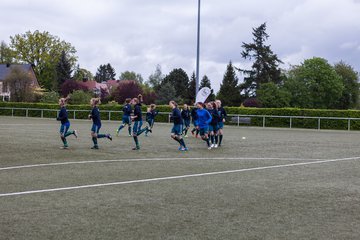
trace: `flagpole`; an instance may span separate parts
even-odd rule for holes
[[[197,31],[197,51],[196,68],[196,89],[195,96],[196,96],[199,90],[199,66],[200,48],[200,0],[198,0],[198,14]]]

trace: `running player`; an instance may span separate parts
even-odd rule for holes
[[[171,131],[171,138],[172,138],[180,144],[179,150],[182,151],[188,151],[188,150],[183,139],[181,135],[182,131],[182,121],[181,113],[176,102],[175,101],[171,101],[170,100],[169,105],[172,109],[171,120],[172,120],[174,125]]]
[[[112,140],[112,136],[109,134],[101,134],[99,133],[101,126],[101,121],[100,112],[97,106],[100,104],[100,99],[98,98],[92,98],[90,101],[92,108],[91,114],[89,115],[89,119],[92,119],[93,123],[91,130],[91,135],[94,146],[90,149],[99,149],[97,139],[100,138],[108,138],[111,142]]]
[[[220,147],[222,143],[223,137],[223,132],[224,124],[226,121],[227,114],[225,110],[222,106],[221,100],[216,100],[216,102],[220,116],[219,127],[219,131],[218,133],[219,137],[219,141],[218,146]]]
[[[194,127],[191,132],[193,136],[198,137],[199,131],[197,127],[198,125],[197,107],[196,106],[191,110],[191,114],[192,122]],[[196,131],[196,136],[195,134]]]
[[[135,147],[131,149],[133,150],[139,150],[140,148],[139,142],[138,140],[138,136],[140,136],[143,132],[148,131],[148,127],[141,129],[142,125],[142,108],[141,110],[143,99],[141,93],[140,95],[139,93],[138,98],[134,98],[132,99],[132,103],[134,106],[134,116],[132,116],[132,120],[134,121],[133,130],[133,138],[135,142]]]
[[[198,107],[197,114],[198,119],[197,117],[198,124],[197,128],[199,131],[201,137],[207,144],[209,151],[211,148],[211,147],[208,134],[209,126],[209,125],[212,120],[212,118],[209,112],[205,109],[204,108],[205,105],[202,103],[197,103],[197,109]]]
[[[208,103],[208,110],[212,117],[212,120],[209,126],[209,130],[211,142],[212,145],[210,146],[213,148],[217,148],[218,146],[218,133],[219,127],[220,115],[217,106],[215,102],[212,102]]]
[[[131,135],[131,117],[132,109],[130,104],[131,100],[131,98],[127,98],[125,101],[125,105],[123,107],[123,112],[122,123],[117,130],[117,136],[118,136],[120,131],[127,125],[128,125],[128,132],[130,137]]]
[[[148,136],[148,132],[151,132],[152,134],[152,129],[154,125],[155,118],[158,114],[158,110],[156,110],[156,106],[155,104],[151,104],[149,108],[147,108],[146,119],[146,120],[148,124],[148,129],[145,133],[145,136]]]
[[[190,127],[190,122],[191,116],[190,109],[187,104],[184,104],[183,109],[181,112],[181,116],[183,120],[183,124],[182,133],[186,139],[187,136],[188,138],[187,133]]]
[[[66,105],[68,98],[60,98],[59,101],[59,105],[61,108],[58,114],[57,120],[60,121],[61,121],[60,134],[61,139],[63,143],[62,149],[68,149],[68,144],[66,138],[70,135],[74,135],[77,139],[77,131],[75,130],[69,130],[70,128],[70,123],[68,119],[68,114],[66,109]]]

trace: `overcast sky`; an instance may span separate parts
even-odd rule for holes
[[[159,63],[165,75],[175,68],[182,68],[190,75],[195,70],[196,50],[197,0],[45,0],[0,0],[1,11],[0,18],[0,39],[8,43],[10,36],[28,31],[47,31],[63,40],[71,43],[76,49],[80,67],[85,68],[94,73],[100,64],[110,63],[115,69],[118,77],[121,72],[128,70],[141,74],[146,81]],[[332,64],[342,60],[353,66],[355,70],[360,71],[360,0],[254,0],[250,1],[234,0],[202,0],[201,19],[201,44],[200,75],[208,75],[215,90],[219,89],[227,65],[230,60],[238,67],[247,67],[249,63],[242,61],[240,54],[242,42],[251,42],[252,29],[267,21],[269,39],[268,43],[284,63],[284,69],[290,64],[294,65],[299,64],[305,59],[316,56],[326,58]]]

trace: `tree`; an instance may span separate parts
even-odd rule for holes
[[[340,76],[344,87],[341,98],[340,97],[338,108],[343,109],[348,109],[355,108],[358,102],[360,93],[359,90],[359,76],[358,72],[355,71],[352,66],[349,65],[342,61],[338,62],[340,63],[335,64],[334,68],[335,68],[336,73]]]
[[[205,75],[204,75],[200,83],[200,89],[204,87],[209,87],[207,88],[211,89],[211,93],[208,98],[208,101],[214,101],[215,99],[215,93],[214,95],[213,90],[211,86],[211,82],[209,78]]]
[[[109,80],[115,80],[115,76],[116,76],[115,70],[111,65],[109,62],[108,64],[100,65],[98,69],[97,70],[95,77],[95,80],[100,83]]]
[[[193,72],[190,79],[188,90],[188,97],[189,103],[195,103],[196,97],[196,77],[195,72]]]
[[[12,51],[4,41],[1,41],[0,48],[0,64],[9,64],[14,63],[13,54],[13,52]]]
[[[269,108],[281,108],[288,107],[290,106],[291,94],[285,89],[279,86],[272,82],[268,82],[270,83],[266,83],[262,84],[260,89],[258,89],[257,94],[257,98],[260,102],[262,107]]]
[[[70,101],[68,101],[72,104],[88,104],[93,96],[93,94],[89,92],[87,92],[83,90],[74,90],[70,95]]]
[[[40,32],[37,30],[33,32],[29,31],[24,34],[18,34],[10,38],[11,40],[10,48],[14,53],[15,60],[27,63],[32,65],[40,85],[48,90],[52,90],[54,87],[54,81],[56,81],[56,66],[60,59],[62,53],[65,52],[72,69],[74,67],[77,60],[75,48],[69,43],[61,40],[56,36],[51,35],[49,32]]]
[[[123,80],[134,80],[141,84],[143,84],[143,79],[141,75],[142,74],[138,74],[132,71],[125,71],[120,74],[120,79]]]
[[[80,84],[82,83],[74,80],[67,80],[62,84],[61,88],[61,92],[62,96],[66,97],[67,96],[71,93],[76,90],[80,90],[87,91],[87,88],[84,86]]]
[[[88,70],[83,68],[82,67],[81,69],[79,65],[77,65],[74,71],[73,79],[79,81],[89,80],[93,80],[94,78],[93,74]]]
[[[61,55],[60,59],[56,67],[57,83],[58,84],[57,88],[60,90],[62,84],[67,80],[71,79],[72,69],[72,68],[71,64],[67,58],[66,53],[63,51]]]
[[[164,78],[164,75],[162,74],[161,67],[162,66],[158,65],[157,64],[155,72],[149,76],[148,82],[150,86],[151,87],[156,91],[158,91],[160,88],[160,86]]]
[[[50,91],[52,92],[45,92],[42,96],[40,100],[40,102],[45,103],[58,103],[60,97],[59,93],[55,91]]]
[[[113,99],[120,104],[122,104],[124,103],[126,98],[134,98],[143,93],[142,90],[142,89],[139,83],[133,80],[124,80],[119,82],[119,85],[112,94]]]
[[[283,86],[290,92],[292,97],[291,104],[293,107],[310,108],[321,108],[325,109],[330,108],[336,108],[343,93],[344,87],[341,77],[336,72],[326,59],[314,57],[314,58],[305,60],[304,63],[299,66],[295,67],[289,72],[289,76]]]
[[[35,98],[34,90],[35,90],[34,82],[27,72],[23,71],[20,67],[16,66],[12,68],[10,72],[4,80],[4,84],[5,88],[10,90],[10,99],[15,102],[32,102]]]
[[[244,83],[242,83],[240,87],[241,91],[244,91],[246,99],[248,97],[256,96],[256,90],[261,88],[261,84],[266,83],[273,82],[277,84],[281,82],[281,71],[279,68],[279,66],[282,62],[272,50],[270,45],[265,45],[265,41],[270,37],[266,32],[266,23],[262,23],[258,28],[253,28],[253,43],[243,43],[242,48],[245,48],[241,54],[245,60],[250,60],[254,59],[251,70],[238,69],[245,74]]]
[[[222,83],[221,83],[219,92],[217,96],[217,98],[221,100],[223,105],[228,106],[240,106],[241,102],[240,87],[239,89],[238,80],[234,69],[231,60],[227,66],[227,69],[224,75],[224,77]]]
[[[156,104],[168,104],[171,100],[178,101],[178,99],[176,96],[176,92],[175,88],[172,83],[168,82],[167,82],[163,84],[162,84],[158,92],[158,99],[156,100]]]
[[[175,89],[175,95],[173,95],[173,99],[175,97],[185,102],[189,101],[188,100],[188,94],[189,80],[188,76],[184,70],[180,68],[179,69],[175,69],[170,72],[164,79],[162,85],[168,83],[170,83]]]

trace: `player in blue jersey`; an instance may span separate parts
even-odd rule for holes
[[[143,100],[142,97],[142,95],[139,95],[138,98],[136,98],[132,99],[132,103],[134,106],[134,114],[132,117],[133,122],[134,120],[133,131],[133,138],[135,142],[135,147],[131,149],[134,150],[139,150],[140,148],[139,142],[138,140],[138,136],[140,136],[143,132],[148,131],[149,131],[148,127],[141,129],[142,125],[142,108],[141,110]]]
[[[184,104],[183,108],[181,112],[181,116],[183,120],[183,124],[182,133],[184,136],[184,137],[188,137],[187,134],[188,131],[190,127],[191,114],[190,109],[187,104]]]
[[[92,119],[93,123],[91,130],[91,134],[92,140],[94,144],[92,148],[90,149],[99,149],[97,139],[100,138],[107,138],[112,141],[112,136],[109,134],[101,134],[99,133],[101,126],[101,121],[100,112],[97,106],[100,104],[100,99],[98,98],[92,98],[90,101],[92,108],[91,114],[89,115],[89,119]]]
[[[181,113],[176,102],[174,101],[170,101],[168,105],[172,108],[171,119],[173,122],[173,127],[171,131],[171,138],[172,138],[180,144],[179,150],[182,151],[186,151],[188,150],[185,143],[183,138],[182,137],[182,124],[183,120],[181,116]]]
[[[132,108],[130,102],[131,102],[131,98],[127,98],[123,107],[123,112],[122,123],[117,130],[117,136],[118,136],[120,131],[127,125],[128,125],[128,132],[130,137],[131,135],[131,118]]]
[[[70,130],[70,123],[68,118],[68,114],[66,108],[66,106],[68,98],[60,98],[59,101],[60,110],[57,117],[57,120],[61,122],[60,132],[60,136],[63,143],[62,149],[68,149],[68,144],[66,138],[67,137],[71,135],[74,135],[77,139],[77,131],[75,130]]]
[[[227,114],[225,110],[222,106],[222,104],[220,100],[216,100],[216,102],[218,109],[220,117],[219,126],[219,131],[218,133],[219,137],[219,141],[218,146],[220,147],[222,143],[223,137],[223,132],[224,124],[226,121]]]
[[[157,111],[156,106],[155,104],[151,104],[149,108],[147,108],[146,119],[147,124],[148,122],[148,129],[149,130],[145,131],[145,136],[148,136],[148,132],[152,132],[153,126],[154,126],[155,118],[158,114],[158,109]]]
[[[197,114],[197,121],[198,125],[197,128],[199,131],[201,137],[207,144],[209,151],[211,148],[210,142],[208,134],[209,129],[209,125],[212,120],[211,114],[204,108],[206,106],[202,103],[197,103],[197,109],[198,107]]]

